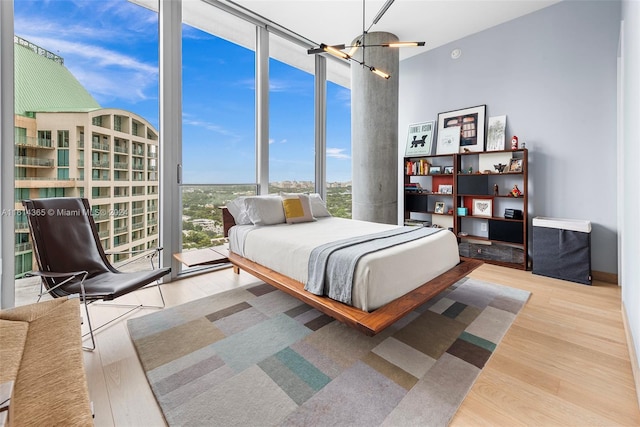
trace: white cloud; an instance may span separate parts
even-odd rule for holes
[[[327,147],[326,152],[327,157],[329,157],[339,159],[350,159],[350,155],[344,152],[347,150],[343,148],[328,148]]]

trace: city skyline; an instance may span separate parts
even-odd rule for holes
[[[103,108],[116,108],[133,112],[143,117],[159,130],[158,85],[158,32],[157,13],[123,0],[93,1],[66,1],[21,0],[15,3],[15,34],[64,58],[64,64]],[[255,181],[254,52],[183,24],[183,178],[185,183],[202,184],[250,183]],[[308,181],[314,178],[313,107],[313,76],[272,59],[270,63],[270,181]],[[327,90],[328,117],[327,144],[327,181],[351,181],[350,112],[350,91],[329,82]]]

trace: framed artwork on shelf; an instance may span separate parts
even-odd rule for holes
[[[472,199],[472,216],[492,217],[492,207],[493,201],[490,199]]]
[[[440,184],[438,188],[438,192],[442,194],[452,194],[453,192],[453,185],[447,184]]]
[[[490,117],[488,120],[487,136],[486,145],[486,151],[498,151],[506,149],[505,148],[506,114],[502,116]]]
[[[432,150],[432,146],[433,132],[435,123],[433,120],[428,122],[409,124],[408,134],[405,152],[405,157],[430,155]]]
[[[522,172],[523,159],[517,158],[512,158],[509,165],[508,172],[518,172],[516,173]]]
[[[435,206],[434,213],[439,214],[444,214],[445,212],[445,203],[443,202],[435,202]]]
[[[444,130],[452,128],[459,127],[459,139],[458,137],[459,152],[471,151],[472,152],[484,152],[485,134],[486,105],[480,105],[480,106],[440,113],[438,115],[437,142],[437,149],[440,149],[441,134],[449,138],[451,134]],[[449,154],[439,152],[436,154]]]
[[[451,154],[458,153],[460,142],[461,126],[451,126],[438,131],[436,154],[440,155],[445,154]]]
[[[453,170],[454,170],[453,166],[445,166],[443,170],[443,173],[446,174],[453,174]]]
[[[441,174],[442,170],[441,166],[430,166],[429,169],[429,173],[430,175],[434,175]]]

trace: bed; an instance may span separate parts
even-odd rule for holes
[[[257,202],[264,203],[267,198],[272,205],[274,215],[264,214],[256,220],[255,214],[251,219],[243,218],[237,206],[245,207],[244,203],[253,202],[255,198],[240,200],[222,210],[225,235],[229,240],[229,259],[236,273],[243,270],[305,302],[322,312],[369,335],[375,335],[477,268],[483,262],[459,258],[456,237],[449,230],[441,230],[430,235],[365,254],[357,261],[353,276],[353,285],[348,303],[312,293],[304,288],[309,284],[310,257],[317,248],[335,241],[350,238],[362,239],[377,233],[397,233],[402,227],[333,217],[329,215],[319,196],[314,195],[315,204],[304,200],[308,196],[290,195],[292,199],[302,198],[307,213],[297,210],[306,220],[290,222],[285,202],[274,196],[256,196]],[[277,212],[277,200],[285,204],[284,219]]]

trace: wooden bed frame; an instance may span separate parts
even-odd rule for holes
[[[484,263],[480,260],[461,258],[461,262],[451,269],[404,295],[371,312],[367,312],[323,296],[318,296],[304,290],[304,284],[229,251],[229,260],[233,265],[234,272],[238,274],[243,270],[271,285],[287,293],[322,312],[370,336],[375,335],[443,291]],[[226,208],[222,208],[224,233],[227,238],[229,228],[235,224],[233,217]]]

